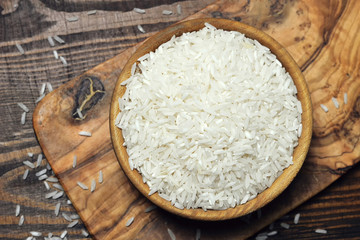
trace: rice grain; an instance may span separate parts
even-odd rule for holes
[[[280,226],[286,229],[289,229],[290,227],[290,225],[286,223],[282,222],[281,221]]]
[[[64,191],[59,191],[59,192],[55,194],[52,198],[53,199],[57,199],[63,196],[64,195]]]
[[[75,154],[73,157],[73,162],[72,167],[75,168],[77,164],[77,157]]]
[[[60,59],[64,66],[67,66],[68,64],[65,58],[61,56],[59,56]]]
[[[49,43],[51,47],[54,47],[55,45],[53,38],[51,36],[47,36],[49,37],[47,38]]]
[[[176,236],[175,235],[171,229],[167,228],[168,233],[171,239],[172,240],[176,240]]]
[[[162,13],[164,15],[171,15],[174,13],[172,11],[168,10],[163,10]]]
[[[40,181],[44,180],[48,178],[47,174],[44,174],[38,177],[39,182]]]
[[[17,104],[23,111],[28,112],[29,112],[29,110],[27,106],[23,103],[22,102],[18,102]]]
[[[28,152],[27,154],[31,159],[33,157],[33,153],[32,152]]]
[[[158,207],[156,205],[153,205],[149,206],[149,207],[145,209],[145,213],[151,212],[152,211]]]
[[[51,198],[57,194],[59,192],[55,190],[55,191],[45,194],[45,198],[47,198],[47,199]]]
[[[37,98],[35,102],[36,103],[40,102],[45,96],[45,94],[43,94]]]
[[[46,83],[42,83],[39,93],[39,95],[43,95],[45,93]]]
[[[65,42],[63,39],[56,35],[53,37],[58,43],[62,44],[66,43]]]
[[[344,100],[343,98],[344,104],[347,104],[348,100],[348,94],[346,93],[344,93],[344,98],[343,96]]]
[[[36,176],[38,177],[46,173],[47,171],[47,169],[43,169],[35,173],[35,177]]]
[[[23,164],[33,169],[35,168],[35,165],[31,162],[27,160],[22,162],[24,163]]]
[[[77,185],[84,190],[88,190],[88,187],[83,183],[79,181],[77,181]]]
[[[20,205],[16,205],[15,214],[16,217],[19,216],[20,212]]]
[[[100,184],[103,183],[103,173],[101,169],[99,172],[99,182]]]
[[[178,4],[177,7],[177,11],[178,15],[181,15],[182,13],[182,8],[180,4]]]
[[[21,124],[24,125],[26,120],[26,112],[23,112],[21,116]]]
[[[147,12],[143,9],[137,8],[134,8],[133,11],[140,14],[144,14]]]
[[[300,213],[296,213],[298,214],[295,214],[294,220],[294,224],[298,224],[299,222],[300,217]]]
[[[72,222],[73,221],[71,217],[65,213],[63,211],[62,215],[65,220],[69,222]]]
[[[28,176],[29,172],[29,169],[26,169],[24,172],[22,179],[23,178],[24,181]]]
[[[327,230],[323,229],[316,229],[315,232],[321,234],[327,234]]]
[[[138,30],[142,33],[146,33],[146,32],[141,25],[137,25]]]
[[[60,202],[55,205],[55,209],[54,212],[57,217],[59,215],[60,207],[61,207],[61,203]]]
[[[53,50],[53,54],[55,59],[59,59],[59,56],[57,51],[55,50]]]
[[[39,237],[42,236],[42,233],[37,231],[30,231],[30,234],[35,237]]]
[[[75,16],[70,16],[72,17],[66,17],[66,20],[69,22],[74,22],[78,21],[79,17]]]
[[[325,113],[329,112],[328,111],[328,109],[324,104],[320,104],[321,109],[322,108]]]
[[[270,231],[272,232],[267,233],[267,236],[273,236],[277,234],[279,232],[275,231]]]
[[[57,177],[51,176],[47,178],[47,181],[50,182],[54,183],[58,182],[58,179],[56,178]]]
[[[96,187],[96,182],[94,178],[91,183],[91,186],[90,191],[93,192],[95,191]]]
[[[89,235],[89,233],[83,229],[82,228],[81,232],[83,236],[88,237]]]
[[[61,233],[60,237],[61,239],[65,238],[65,237],[67,234],[68,233],[67,230],[65,230]]]
[[[198,228],[196,229],[195,240],[200,240],[201,236],[201,230]]]
[[[126,223],[126,227],[128,227],[133,223],[134,219],[134,217],[131,217]]]
[[[91,132],[85,131],[80,131],[79,134],[80,136],[84,136],[91,137],[92,136]]]
[[[70,224],[67,225],[68,228],[71,228],[78,224],[79,221],[77,220],[72,221]]]
[[[19,221],[18,225],[21,226],[22,226],[25,220],[25,219],[24,215],[21,215]]]
[[[43,155],[40,153],[37,158],[36,167],[36,168],[40,166],[42,162],[43,158]]]
[[[62,186],[60,184],[56,183],[55,182],[52,186],[55,188],[56,188],[61,191],[63,191],[64,190]]]
[[[50,82],[47,82],[46,85],[49,93],[53,91],[53,88]]]
[[[87,12],[87,15],[93,15],[97,13],[97,10],[91,10]]]
[[[25,52],[23,48],[20,44],[16,43],[16,46],[19,52],[20,52],[23,56]]]
[[[336,98],[332,97],[332,101],[334,105],[337,109],[339,108],[339,104]]]
[[[44,184],[47,190],[50,190],[50,187],[47,181],[44,181]]]

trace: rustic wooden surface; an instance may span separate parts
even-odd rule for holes
[[[0,55],[1,113],[1,170],[0,239],[24,239],[32,229],[45,233],[52,232],[59,234],[66,228],[67,223],[62,217],[55,217],[53,212],[56,201],[44,199],[45,187],[34,175],[35,170],[31,171],[27,180],[21,180],[25,168],[21,162],[27,158],[27,152],[34,152],[35,156],[41,151],[35,138],[31,123],[31,112],[27,116],[27,121],[24,127],[20,125],[21,110],[15,102],[24,102],[33,112],[41,83],[49,81],[57,87],[144,39],[152,33],[197,11],[210,3],[189,1],[173,2],[160,1],[136,2],[116,1],[114,5],[103,1],[92,1],[92,5],[79,1],[40,1],[34,0],[14,1],[0,1],[2,12],[0,28]],[[308,155],[316,164],[308,164],[302,170],[299,182],[305,181],[300,187],[308,191],[298,199],[311,197],[313,193],[320,190],[350,169],[359,159],[359,57],[359,3],[355,1],[267,1],[260,4],[256,1],[240,1],[233,5],[222,5],[209,8],[210,16],[235,19],[263,29],[286,46],[301,67],[308,81],[313,98],[315,124],[313,142],[314,150]],[[321,193],[290,213],[288,217],[276,222],[275,227],[279,234],[270,238],[278,239],[355,238],[360,235],[359,210],[360,196],[358,183],[360,178],[359,166],[355,166],[350,172]],[[173,229],[179,240],[194,237],[195,228],[202,228],[202,237],[215,239],[237,237],[240,220],[216,223],[193,222],[189,228],[189,220],[176,218],[165,212],[157,210],[160,217],[150,221],[152,226],[156,226],[161,231],[155,232],[149,227],[142,228],[142,236],[152,236],[157,239],[168,238],[166,227]],[[263,222],[267,215],[277,216],[277,208],[287,203],[281,202],[263,210],[262,217],[256,222]],[[183,6],[183,15],[161,16],[161,9],[175,8],[178,3]],[[46,38],[56,34],[65,39],[66,44],[50,48]],[[300,224],[286,229],[279,227],[280,222],[291,223],[291,219],[296,212],[301,212]],[[21,214],[25,214],[25,223],[20,228],[17,224],[19,217],[14,216],[16,203],[21,205]],[[54,48],[69,61],[69,66],[65,67],[51,55]],[[73,229],[68,229],[70,239],[81,237],[80,231],[83,226],[79,224]],[[148,9],[146,15],[135,14],[129,10],[136,6]],[[342,107],[337,111],[332,104],[331,96],[337,97]],[[16,41],[24,47],[26,54],[20,56],[15,46]],[[326,228],[329,233],[325,236],[314,233],[315,228]],[[61,211],[72,213],[74,209],[65,204],[65,197]],[[63,18],[79,15],[79,21],[70,23]],[[342,99],[345,90],[349,95],[349,102],[344,107]],[[318,106],[324,102],[330,109],[326,115]],[[142,24],[147,33],[142,35],[136,28],[136,24]],[[99,10],[92,18],[85,13],[94,8]],[[279,38],[285,31],[287,37]],[[125,188],[130,186],[123,179]],[[208,16],[207,12],[199,15]],[[298,205],[300,201],[292,204]]]

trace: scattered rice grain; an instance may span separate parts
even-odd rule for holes
[[[44,175],[39,176],[38,180],[41,181],[46,179],[47,177],[48,179],[48,175],[46,174],[42,174]]]
[[[46,173],[47,171],[47,169],[43,169],[35,173],[35,177],[36,176],[38,177]]]
[[[162,13],[164,15],[172,15],[173,12],[169,10],[163,10]]]
[[[55,188],[56,188],[62,191],[64,190],[62,186],[60,184],[56,183],[55,182],[52,186]]]
[[[86,230],[82,229],[81,232],[83,236],[88,237],[89,235],[89,234]]]
[[[87,15],[93,15],[97,13],[97,10],[91,10],[87,12]]]
[[[290,227],[290,225],[286,223],[282,222],[281,221],[280,226],[286,229],[289,229]]]
[[[29,172],[29,169],[26,169],[24,172],[22,179],[23,178],[24,181],[28,176]]]
[[[328,109],[324,104],[320,104],[321,109],[322,108],[325,113],[329,112],[328,111]]]
[[[93,192],[95,191],[96,187],[96,182],[94,178],[91,183],[91,187],[90,191]]]
[[[42,85],[39,92],[39,95],[43,95],[45,93],[46,83],[42,83]]]
[[[294,220],[294,224],[298,224],[299,222],[300,217],[300,213],[296,213],[298,214],[295,214]]]
[[[53,88],[50,82],[47,82],[46,84],[48,91],[48,92],[52,92],[53,90]]]
[[[275,231],[272,231],[268,233],[267,236],[273,236],[277,234],[279,232]]]
[[[35,165],[31,162],[27,160],[22,162],[24,163],[23,164],[29,167],[34,169],[35,167]]]
[[[26,120],[26,112],[23,112],[21,116],[21,124],[24,125]]]
[[[73,221],[70,216],[65,213],[62,213],[63,218],[67,221],[70,222],[72,222]]]
[[[336,98],[332,97],[332,101],[334,105],[337,109],[339,108],[339,104]]]
[[[348,100],[348,94],[346,93],[344,93],[344,100],[343,98],[344,104],[347,104]]]
[[[72,167],[75,168],[77,164],[77,157],[75,154],[73,157],[73,163]]]
[[[43,155],[40,153],[37,158],[36,167],[39,167],[41,164],[43,159]]]
[[[20,205],[16,205],[15,214],[16,217],[19,216],[20,212]]]
[[[327,230],[323,229],[316,229],[315,232],[321,234],[327,234]]]
[[[145,209],[145,213],[151,212],[152,211],[158,207],[156,205],[153,205],[149,206],[149,207]]]
[[[66,43],[65,42],[63,39],[56,35],[53,37],[58,43],[62,44]]]
[[[77,181],[77,185],[84,190],[88,190],[88,187],[83,183],[79,181]]]
[[[53,50],[53,54],[55,58],[55,59],[59,59],[59,56],[57,51],[55,50]]]
[[[59,56],[60,59],[64,66],[67,66],[68,64],[65,58],[61,56]]]
[[[73,205],[72,204],[71,200],[67,200],[67,204],[69,205]]]
[[[20,44],[16,43],[16,46],[19,52],[23,55],[25,52],[23,48]]]
[[[75,220],[73,221],[69,224],[66,226],[69,228],[71,228],[78,224],[78,220]]]
[[[22,102],[18,102],[17,104],[20,108],[26,112],[29,112],[29,110],[27,106],[23,103]]]
[[[50,187],[47,181],[44,181],[44,184],[47,190],[50,190]]]
[[[60,207],[61,207],[61,203],[60,202],[55,205],[55,209],[54,212],[57,217],[59,215]]]
[[[92,135],[90,132],[86,131],[80,131],[79,134],[80,136],[84,136],[91,137]]]
[[[138,30],[143,33],[147,33],[146,32],[141,25],[137,25]]]
[[[28,152],[27,154],[31,159],[33,157],[33,153],[32,152]]]
[[[47,36],[49,37],[47,38],[49,43],[51,47],[54,47],[55,45],[53,38],[51,36]]]
[[[55,191],[48,193],[45,194],[45,198],[49,199],[50,198],[51,198],[57,194],[59,192],[55,190]]]
[[[43,94],[37,98],[35,102],[36,103],[40,102],[45,96],[45,94]]]
[[[133,11],[140,14],[144,14],[147,12],[143,9],[137,8],[134,8]]]
[[[77,214],[73,214],[71,216],[70,214],[70,218],[73,220],[78,219],[81,217]]]
[[[172,240],[176,240],[176,236],[175,235],[171,229],[167,228],[168,233],[171,239]]]
[[[201,236],[201,230],[198,228],[196,229],[195,240],[200,240]]]
[[[19,221],[18,225],[21,226],[22,226],[25,220],[24,215],[21,215]]]
[[[56,177],[52,176],[48,177],[47,180],[49,182],[54,182],[52,183],[58,182],[58,179]]]
[[[61,239],[65,238],[65,237],[67,234],[68,233],[67,230],[65,230],[61,233],[60,237]]]
[[[55,194],[52,198],[53,199],[57,199],[63,196],[64,195],[64,191],[59,191],[59,192]]]
[[[178,15],[181,15],[182,13],[182,8],[180,4],[178,4],[177,7],[177,11]]]
[[[103,183],[103,173],[101,169],[99,172],[99,182],[100,184]]]
[[[66,17],[66,20],[69,22],[74,22],[78,21],[79,17],[75,16],[70,16],[72,17]]]
[[[42,236],[42,233],[37,231],[30,231],[30,233],[32,236],[37,237]]]
[[[126,223],[126,227],[128,227],[133,223],[134,219],[134,217],[131,217]]]

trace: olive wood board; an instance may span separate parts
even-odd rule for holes
[[[353,23],[360,22],[360,2],[355,0],[344,3],[340,1],[319,1],[303,0],[287,3],[281,6],[271,5],[270,1],[260,5],[258,1],[217,1],[199,12],[187,18],[218,17],[240,21],[263,30],[283,45],[299,65],[306,79],[311,95],[313,107],[313,135],[309,153],[299,174],[285,191],[277,198],[262,209],[260,218],[253,214],[231,220],[214,222],[188,220],[159,209],[146,213],[145,209],[152,205],[149,200],[140,194],[124,174],[116,158],[110,138],[109,121],[110,102],[115,84],[127,60],[140,44],[134,46],[79,76],[50,93],[38,104],[33,116],[33,124],[38,140],[47,159],[87,228],[95,239],[169,239],[168,228],[172,230],[178,239],[190,239],[195,237],[196,229],[201,229],[201,239],[243,239],[251,236],[264,227],[296,207],[328,186],[360,160],[360,78],[359,73],[360,55],[352,49],[360,49],[360,39],[358,25]],[[77,184],[77,180],[89,186],[94,178],[97,183],[95,191],[83,190]],[[79,136],[79,131],[88,131],[92,133],[91,137]],[[340,107],[336,108],[332,101],[332,96],[338,100]],[[100,169],[103,173],[103,183],[98,182]],[[77,155],[77,166],[73,168],[73,155]],[[126,228],[127,221],[134,216],[134,222]],[[327,114],[319,105],[324,103],[328,108]],[[84,119],[75,111],[76,107],[81,109]],[[343,99],[347,92],[347,104]]]

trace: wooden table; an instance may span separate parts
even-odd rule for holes
[[[72,228],[67,228],[68,222],[62,216],[56,217],[54,212],[55,204],[61,202],[61,210],[69,215],[76,214],[75,209],[66,203],[66,196],[56,199],[45,199],[46,187],[34,174],[42,168],[31,170],[27,178],[22,180],[26,168],[22,162],[30,159],[28,152],[34,153],[33,162],[41,152],[31,124],[31,115],[43,83],[49,83],[56,88],[95,66],[118,54],[167,26],[197,12],[212,2],[212,0],[198,1],[185,0],[180,2],[165,0],[137,1],[116,0],[110,1],[96,0],[89,2],[78,0],[0,0],[2,11],[0,17],[0,91],[1,95],[0,118],[0,239],[24,239],[30,235],[29,231],[40,231],[45,237],[50,232],[58,236],[66,229],[69,240],[83,238],[82,231],[85,227],[80,223]],[[346,239],[360,239],[360,166],[354,165],[353,169],[344,169],[347,173],[325,190],[275,222],[273,230],[278,231],[277,235],[268,238],[273,239],[317,239],[321,238]],[[248,19],[242,19],[229,15],[222,15],[221,11],[214,11],[213,17],[223,17],[245,22],[257,26],[265,19],[261,19],[263,12],[248,8]],[[281,9],[287,6],[291,8],[292,1],[269,1],[263,7],[270,6],[274,16],[279,17],[275,21],[281,21]],[[351,1],[322,1],[325,8],[335,11],[349,7]],[[291,223],[296,212],[301,214],[300,223],[287,229],[280,226],[280,222]],[[23,111],[16,103],[23,102],[29,109],[24,126],[20,122]],[[62,44],[56,42],[54,47],[50,46],[47,37],[59,35],[66,41]],[[53,50],[66,59],[68,66],[64,66],[60,59],[54,59]],[[354,49],[354,58],[357,58],[355,70],[359,71],[359,49]],[[146,14],[140,14],[131,10],[135,7],[146,9]],[[328,235],[314,233],[318,228],[327,229]],[[25,54],[21,55],[16,46],[16,42],[23,47]],[[25,220],[22,226],[18,225],[20,215],[25,215]],[[21,206],[19,216],[15,216],[15,209],[17,204]],[[171,10],[175,13],[171,15],[163,15],[162,10]],[[239,6],[246,8],[246,1],[239,0]],[[182,5],[182,13],[178,14],[176,10],[177,5]],[[136,25],[142,25],[146,33],[141,33]],[[354,72],[358,80],[360,82],[359,72]],[[256,20],[259,15],[258,21],[248,22],[250,18]],[[162,239],[170,239],[166,236],[157,236]],[[307,7],[311,7],[311,1],[307,1]],[[359,118],[360,112],[353,112]],[[328,37],[324,35],[324,45]],[[331,20],[332,11],[328,11]],[[359,28],[360,23],[354,22]],[[267,227],[264,231],[269,231]]]

